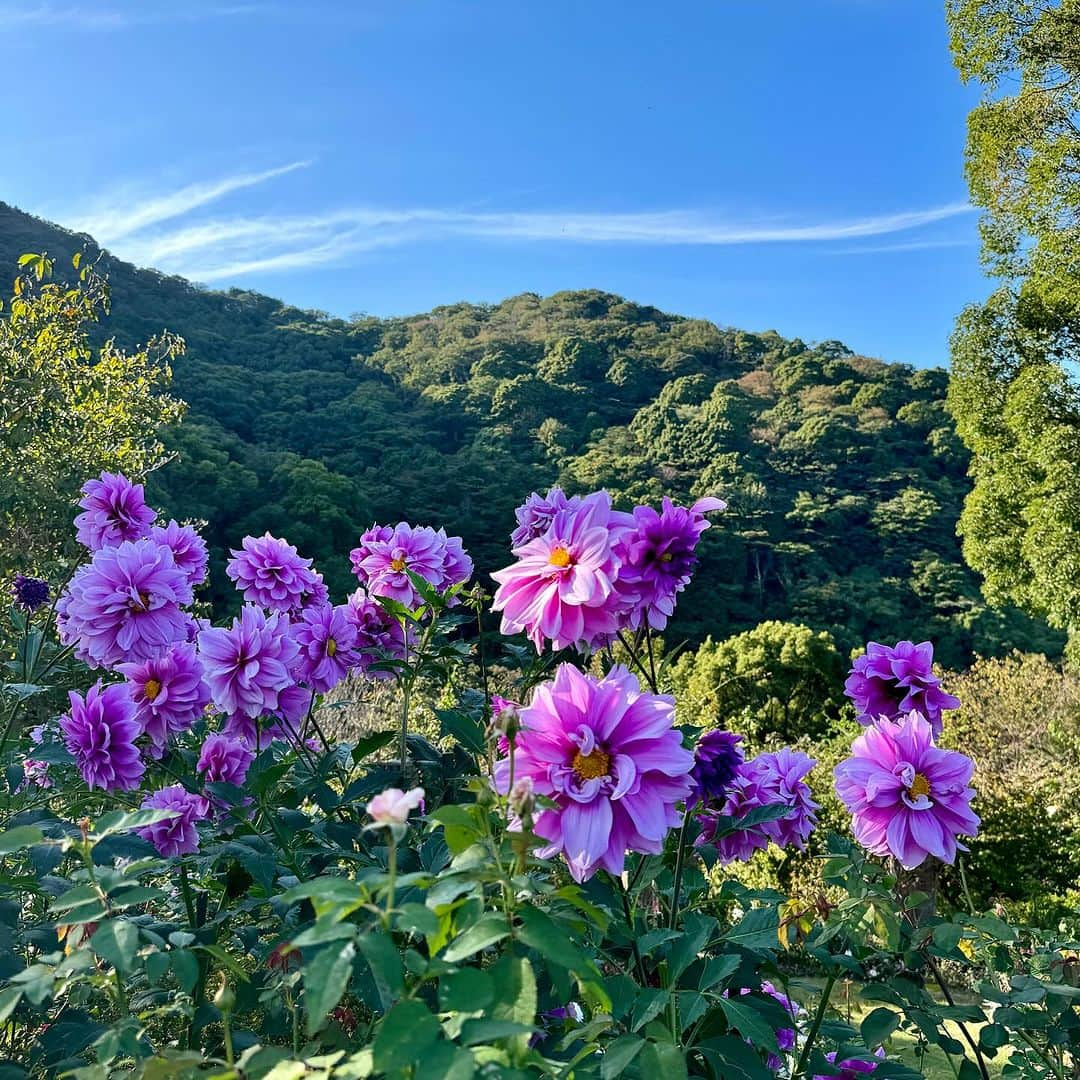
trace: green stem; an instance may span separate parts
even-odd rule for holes
[[[620,880],[618,880],[621,894],[624,913],[639,981],[642,987],[647,985],[643,961],[638,946],[633,917],[629,901],[629,896],[627,891]]]
[[[397,867],[396,838],[391,827],[389,831],[388,860],[388,879],[385,922],[387,927],[390,927],[391,914],[394,907],[395,895],[395,883]]]
[[[234,1065],[234,1052],[231,1029],[230,1016],[226,1011],[222,1016],[223,1024],[223,1031],[224,1045],[227,1065],[232,1069]]]
[[[971,1035],[965,1023],[958,1021],[959,1029],[975,1056],[977,1066],[983,1080],[990,1080],[988,1069],[982,1054],[977,1044]],[[930,955],[926,953],[926,959],[929,967],[949,1006],[954,1008],[955,1002],[936,962]]]
[[[833,988],[837,979],[836,974],[830,973],[827,978],[820,1001],[793,1075],[793,1080],[804,1075],[812,1049],[816,1041],[826,1013]]]
[[[645,635],[650,673],[650,680],[651,688],[653,693],[659,693],[653,646],[653,637],[651,627],[647,625]]]
[[[686,812],[679,836],[674,877],[674,881],[669,920],[669,929],[675,930],[680,908],[680,900],[681,884],[684,866],[684,855],[688,830],[691,818],[690,812]]]

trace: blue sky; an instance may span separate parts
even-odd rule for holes
[[[680,313],[811,340],[839,339],[866,354],[923,365],[943,362],[956,311],[988,290],[978,265],[977,216],[969,207],[962,172],[964,122],[975,92],[960,85],[949,58],[939,0],[713,0],[709,2],[456,2],[154,3],[0,0],[0,69],[9,73],[0,172],[0,199],[72,227],[86,229],[121,257],[223,287],[241,285],[335,313],[404,314],[459,300],[495,301],[518,292],[596,287]]]

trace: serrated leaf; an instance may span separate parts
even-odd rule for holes
[[[607,1047],[601,1059],[601,1065],[600,1069],[602,1080],[612,1080],[622,1075],[646,1044],[644,1039],[637,1035],[627,1034],[613,1040]]]
[[[489,913],[480,918],[480,920],[447,946],[443,959],[452,963],[463,960],[509,936],[510,931],[505,916]]]
[[[385,1017],[376,1035],[374,1043],[374,1063],[376,1071],[389,1073],[406,1068],[421,1061],[429,1050],[440,1038],[442,1028],[435,1016],[419,1000],[407,999],[397,1003]]]
[[[353,960],[356,954],[356,946],[351,940],[343,943],[333,943],[320,950],[311,962],[304,966],[304,998],[307,1011],[307,1030],[310,1038],[321,1029],[330,1010],[336,1006],[346,990],[352,971]]]
[[[139,936],[137,927],[126,919],[116,918],[100,923],[90,939],[91,949],[124,975],[129,974],[134,967]]]

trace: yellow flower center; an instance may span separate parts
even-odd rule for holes
[[[155,700],[161,690],[161,685],[159,680],[151,678],[146,681],[144,685],[144,693],[147,700],[151,701]]]
[[[129,606],[132,611],[147,611],[149,606],[149,597],[147,593],[140,591],[137,595],[137,599],[130,601]]]
[[[406,568],[406,562],[404,557],[399,556],[391,559],[391,568],[397,572],[403,572]]]
[[[570,553],[567,548],[560,546],[553,549],[549,556],[549,564],[561,568],[565,568],[571,564],[571,558]]]
[[[572,767],[579,780],[588,780],[608,775],[610,766],[610,755],[598,749],[594,749],[590,754],[584,756],[579,750],[575,755],[572,763]]]
[[[930,792],[930,785],[926,775],[917,772],[908,791],[908,795],[912,800],[916,800],[920,797],[929,796]]]
[[[670,563],[673,559],[673,555],[669,552],[665,552],[658,556],[658,561],[665,563]]]
[[[326,650],[327,656],[331,657],[335,656],[338,647],[335,638],[329,637],[326,642]]]

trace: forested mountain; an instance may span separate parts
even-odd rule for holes
[[[1015,647],[1056,652],[1061,639],[1015,611],[991,611],[980,599],[977,579],[962,563],[955,525],[967,487],[967,456],[943,407],[947,374],[859,357],[838,342],[809,345],[771,333],[747,333],[665,313],[597,290],[516,296],[496,305],[453,304],[408,318],[339,320],[247,291],[214,292],[106,257],[114,308],[102,331],[128,347],[167,327],[185,337],[188,353],[175,363],[174,391],[191,404],[187,420],[167,438],[179,456],[150,481],[152,499],[182,515],[203,517],[215,554],[214,598],[234,602],[222,571],[225,550],[249,531],[282,534],[315,560],[339,594],[350,586],[347,552],[371,520],[437,523],[464,537],[484,580],[506,561],[514,508],[528,492],[557,482],[574,491],[605,486],[621,501],[720,494],[731,506],[704,538],[704,563],[669,632],[670,639],[721,637],[769,619],[794,620],[831,631],[844,649],[874,637],[932,636],[947,665]],[[85,245],[95,257],[94,242],[0,204],[0,264],[12,268],[22,252],[46,250],[59,261]]]

